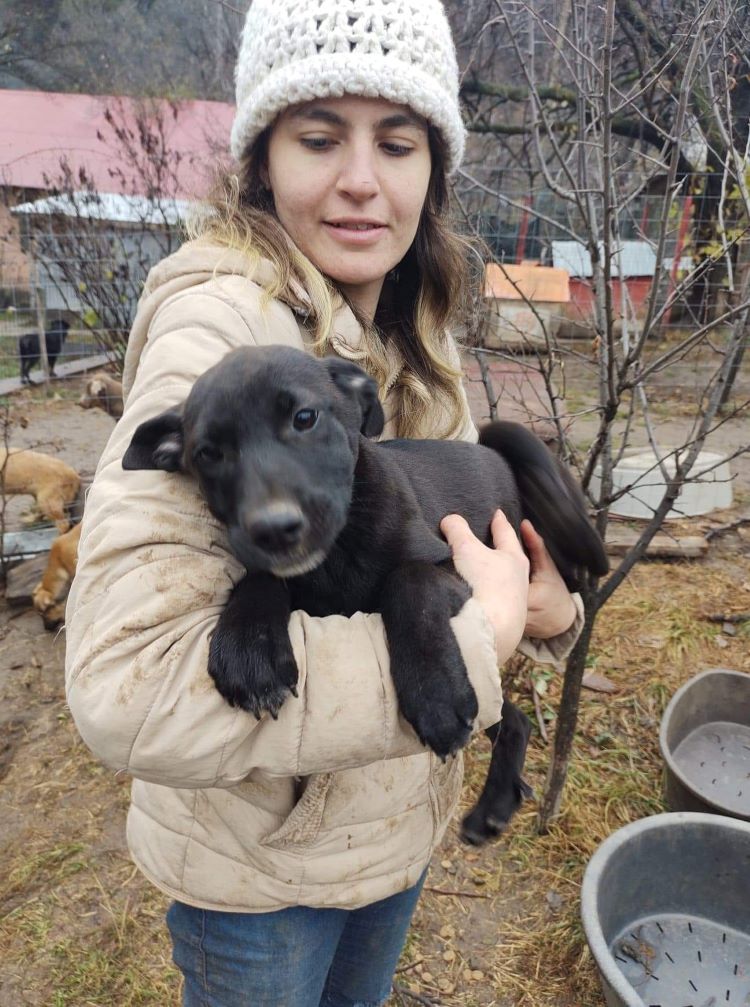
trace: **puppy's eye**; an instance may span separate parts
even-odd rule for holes
[[[317,423],[319,414],[317,410],[309,409],[301,409],[294,415],[293,422],[294,429],[300,431],[306,431],[312,429]]]
[[[217,463],[224,459],[223,451],[218,447],[209,443],[198,448],[194,455],[195,461],[206,463]]]

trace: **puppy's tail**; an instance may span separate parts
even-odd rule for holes
[[[501,454],[512,469],[520,492],[522,513],[529,519],[542,537],[554,561],[570,587],[576,587],[580,570],[585,569],[595,576],[602,576],[609,571],[609,563],[602,540],[590,521],[583,493],[569,472],[551,453],[540,439],[520,424],[496,420],[480,430],[479,443]]]

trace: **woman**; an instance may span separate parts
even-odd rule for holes
[[[385,436],[476,437],[460,381],[457,349],[445,332],[460,319],[467,287],[464,248],[445,222],[446,179],[464,150],[455,55],[445,15],[437,0],[301,0],[255,0],[247,18],[237,70],[237,115],[231,141],[241,169],[223,188],[192,241],[151,271],[131,335],[124,373],[125,412],[102,457],[87,503],[77,574],[68,605],[68,700],[83,738],[107,765],[134,778],[127,837],[134,860],[147,877],[175,900],[167,916],[188,1005],[306,1007],[380,1004],[385,1000],[427,866],[459,799],[462,759],[439,762],[398,715],[381,618],[374,614],[321,618],[293,612],[289,632],[300,672],[297,698],[287,698],[277,719],[256,719],[223,703],[206,672],[209,635],[232,588],[244,573],[190,480],[158,472],[123,472],[120,461],[137,425],[183,399],[195,378],[237,345],[284,344],[354,359],[379,381],[387,419]],[[504,516],[493,520],[494,549],[485,548],[457,515],[442,523],[458,568],[474,592],[452,624],[480,705],[477,730],[499,720],[501,695],[497,668],[518,645],[541,660],[563,657],[579,633],[580,613],[532,528],[524,526],[531,567]]]

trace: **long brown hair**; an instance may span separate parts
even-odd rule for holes
[[[364,368],[376,379],[383,393],[391,366],[387,350],[394,347],[404,363],[391,393],[395,398],[395,421],[397,436],[448,437],[455,434],[465,419],[465,405],[460,389],[461,376],[448,332],[461,324],[469,314],[472,296],[472,275],[469,266],[469,243],[452,228],[449,215],[444,146],[440,133],[428,127],[432,166],[428,190],[416,236],[407,254],[387,278],[374,320],[363,319],[350,303],[363,330]],[[312,350],[321,356],[328,351],[334,314],[346,298],[291,241],[276,217],[272,195],[263,182],[263,170],[267,162],[270,127],[261,134],[242,160],[237,174],[221,174],[208,201],[207,211],[192,223],[191,234],[242,252],[249,259],[251,271],[260,258],[269,259],[275,268],[275,281],[265,288],[268,299],[279,298],[291,304],[298,303],[300,286],[307,296],[306,321],[313,339]]]

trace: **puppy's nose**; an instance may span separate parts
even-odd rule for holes
[[[247,524],[247,531],[254,545],[268,553],[285,552],[299,543],[306,525],[304,516],[298,507],[288,504],[276,504],[252,515]]]

